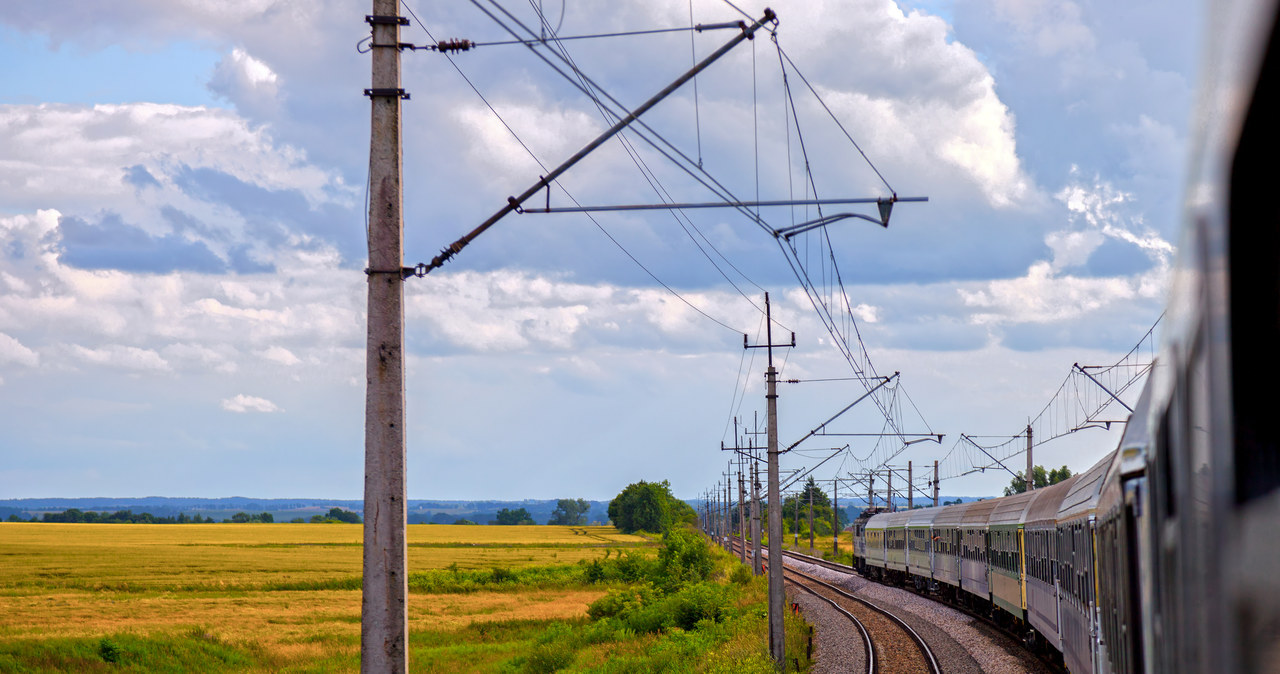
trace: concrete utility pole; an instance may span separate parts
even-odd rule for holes
[[[766,348],[768,353],[768,367],[766,373],[768,480],[768,542],[769,550],[768,565],[769,571],[768,578],[770,651],[779,670],[785,669],[785,636],[783,622],[784,599],[782,547],[782,505],[779,480],[779,458],[777,428],[777,372],[773,364],[772,322],[769,295],[765,292],[766,318],[766,344],[753,346],[747,343],[748,336],[744,335],[744,348]],[[778,345],[795,347],[795,335],[793,332],[791,345]]]
[[[810,534],[810,550],[814,550],[814,537],[813,514],[813,493],[816,483],[812,483],[811,487],[809,488],[808,519]]]
[[[934,462],[933,487],[933,507],[939,507],[939,463],[937,459]]]
[[[798,551],[800,511],[799,510],[800,499],[799,501],[800,494],[795,494],[795,519],[793,532],[794,536],[794,546]]]
[[[913,461],[908,461],[907,493],[908,499],[908,510],[913,509],[914,482],[913,481]]]
[[[740,562],[746,564],[747,534],[747,528],[746,519],[744,511],[745,491],[744,476],[741,461],[739,461],[738,480],[738,532],[740,543],[739,549],[740,555]]]
[[[751,534],[753,543],[752,566],[754,575],[759,575],[763,573],[761,566],[763,561],[761,546],[762,542],[761,533],[760,510],[760,485],[758,464],[753,450],[751,463],[752,471],[752,501],[751,508],[752,530]]]
[[[838,500],[838,479],[833,479],[833,505],[832,509],[833,527],[833,557],[838,557],[838,547],[840,528],[839,529]]]
[[[1031,425],[1029,423],[1026,429],[1027,441],[1027,457],[1026,480],[1026,491],[1030,493],[1034,488],[1033,459],[1033,433]]]
[[[365,94],[371,98],[370,183],[368,241],[368,324],[366,369],[367,381],[366,400],[361,653],[361,671],[367,673],[407,672],[407,576],[404,394],[402,161],[400,107],[404,93],[400,86],[400,27],[409,22],[398,14],[398,0],[374,0],[367,21],[372,27],[372,84]]]

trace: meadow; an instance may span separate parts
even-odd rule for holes
[[[185,525],[0,523],[0,672],[55,671],[354,671],[359,663],[361,526],[345,524],[217,524]],[[655,568],[659,544],[654,537],[625,535],[610,527],[412,525],[408,528],[411,665],[415,671],[551,671],[568,661],[609,672],[619,656],[646,658],[648,652],[667,653],[668,662],[686,662],[687,652],[738,639],[746,650],[736,656],[728,649],[725,669],[742,669],[731,664],[755,659],[761,619],[714,626],[716,636],[705,644],[661,630],[639,633],[619,621],[592,622],[587,609],[609,593],[627,587],[627,568]],[[722,555],[720,577],[727,577],[733,561]],[[761,588],[753,587],[734,602],[748,602]],[[557,654],[548,661],[528,654]]]

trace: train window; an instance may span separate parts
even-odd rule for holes
[[[1274,430],[1275,395],[1258,395],[1258,391],[1269,391],[1280,374],[1280,356],[1274,346],[1280,342],[1280,326],[1276,319],[1276,309],[1280,304],[1280,233],[1275,225],[1275,205],[1270,190],[1277,144],[1273,131],[1278,112],[1274,89],[1280,61],[1274,34],[1271,47],[1260,65],[1257,88],[1244,121],[1232,161],[1229,206],[1228,253],[1226,258],[1230,268],[1230,322],[1231,404],[1233,408],[1235,501],[1241,504],[1266,495],[1280,487],[1280,450]],[[1207,408],[1209,399],[1195,401]],[[1193,382],[1194,389],[1203,385]]]

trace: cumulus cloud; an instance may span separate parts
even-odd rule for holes
[[[69,219],[62,234],[67,253],[89,268],[129,268],[173,264],[170,260],[185,260],[204,270],[225,269],[246,255],[270,255],[292,235],[313,231],[328,234],[340,242],[359,241],[359,235],[340,237],[355,205],[355,194],[334,171],[313,166],[300,148],[277,144],[264,128],[252,126],[244,118],[225,110],[152,103],[83,106],[62,104],[0,105],[0,144],[6,148],[6,160],[0,163],[0,201],[12,209],[44,209],[54,204]]]
[[[288,349],[277,346],[273,346],[267,349],[255,352],[262,359],[288,367],[300,364],[302,361]]]
[[[0,331],[0,364],[7,363],[14,363],[30,367],[36,367],[39,363],[39,354],[25,346],[16,339]]]
[[[229,412],[240,413],[256,412],[263,413],[271,413],[284,411],[274,403],[266,399],[242,394],[238,394],[232,398],[221,400],[221,408]]]
[[[279,108],[280,78],[267,64],[247,53],[244,49],[236,47],[217,64],[208,86],[210,90],[235,104],[237,109],[254,116],[269,116]]]

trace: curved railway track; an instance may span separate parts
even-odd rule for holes
[[[864,599],[859,598],[835,586],[784,565],[784,579],[792,585],[822,599],[850,619],[862,637],[867,671],[871,674],[917,674],[921,672],[941,674],[941,668],[931,649],[921,636],[903,620],[888,610]],[[852,572],[848,567],[805,555],[784,551],[785,555],[810,563],[841,571]],[[735,548],[741,543],[733,541]]]
[[[803,583],[788,580],[787,582],[793,587],[801,590],[825,602],[851,621],[862,638],[864,661],[866,665],[865,671],[869,674],[877,674],[881,671],[877,667],[877,663],[874,645],[869,632],[860,620],[838,602]]]
[[[957,603],[942,600],[928,592],[922,592],[909,585],[898,586],[879,583],[888,587],[895,587],[899,589],[933,601],[937,601],[963,613],[1011,639],[1026,651],[1028,657],[1039,662],[1051,671],[1065,674],[1067,670],[1059,661],[1047,656],[1044,651],[1030,648],[1026,642],[987,615]],[[839,572],[862,577],[857,571],[846,565],[784,549],[784,555],[807,563]]]
[[[869,671],[878,674],[916,674],[922,672],[940,674],[941,670],[936,658],[923,638],[905,622],[891,612],[875,604],[859,598],[823,581],[798,571],[784,567],[784,575],[790,575],[792,583],[798,585],[838,606],[842,612],[851,617],[864,631],[872,653],[868,658]]]

